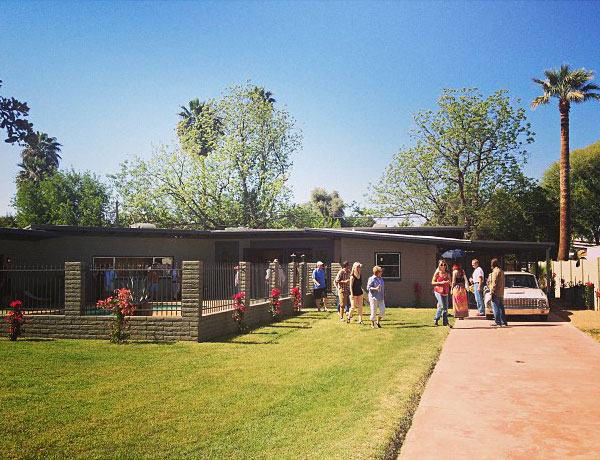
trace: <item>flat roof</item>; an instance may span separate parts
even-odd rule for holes
[[[449,249],[479,250],[483,249],[524,250],[547,250],[555,245],[551,242],[499,241],[471,240],[439,236],[434,236],[419,234],[429,230],[447,228],[455,231],[461,227],[398,227],[369,229],[347,228],[261,229],[238,228],[221,230],[196,230],[141,228],[85,227],[52,225],[32,225],[26,229],[3,229],[7,235],[12,233],[25,236],[46,237],[55,237],[66,234],[73,235],[119,236],[132,237],[136,236],[153,237],[210,238],[222,239],[255,237],[264,238],[353,238],[392,241],[421,244],[434,244]],[[403,229],[409,229],[410,233],[397,233]],[[383,230],[393,230],[387,233]],[[416,232],[417,228],[424,229]]]

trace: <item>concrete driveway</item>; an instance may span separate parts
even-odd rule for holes
[[[473,317],[462,321],[457,321],[445,344],[439,361],[428,383],[399,456],[400,460],[434,460],[567,459],[600,459],[600,344],[568,323],[555,321],[541,322],[513,322],[509,316],[509,328],[492,329],[489,320]]]

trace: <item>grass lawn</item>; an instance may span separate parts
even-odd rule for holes
[[[600,311],[586,310],[558,310],[560,311],[552,311],[563,319],[572,323],[573,325],[597,340],[600,341]]]
[[[311,312],[221,342],[160,344],[143,343],[115,346],[103,341],[62,340],[0,340],[0,432],[2,436],[2,458],[148,459],[361,459],[384,458],[389,445],[407,421],[449,329],[431,327],[433,309],[389,309],[381,330],[341,323],[334,314]]]

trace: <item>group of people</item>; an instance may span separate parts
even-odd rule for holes
[[[472,259],[473,274],[470,281],[458,262],[453,264],[451,272],[446,260],[440,258],[431,282],[437,302],[437,308],[433,324],[438,327],[440,318],[444,326],[449,326],[448,317],[449,296],[451,295],[455,318],[462,320],[469,316],[469,309],[467,291],[471,283],[478,310],[477,316],[485,316],[484,289],[486,284],[484,272],[477,259]],[[344,261],[335,279],[338,299],[338,311],[340,320],[349,323],[353,320],[353,315],[357,310],[359,323],[363,326],[363,300],[362,263]],[[491,263],[491,272],[487,281],[494,317],[493,326],[502,327],[508,326],[504,306],[504,273],[497,258],[492,258]],[[385,313],[385,284],[382,277],[383,269],[379,266],[374,266],[372,275],[367,281],[366,290],[370,307],[370,316],[371,328],[381,328],[381,320]],[[323,308],[327,313],[327,277],[323,262],[319,261],[316,268],[312,273],[313,293],[319,311]]]
[[[356,261],[352,264],[348,261],[344,261],[335,279],[335,285],[337,289],[338,305],[338,313],[342,322],[350,323],[353,319],[353,314],[357,311],[360,325],[364,325],[363,318],[363,302],[364,294],[362,276],[362,264]],[[371,328],[381,328],[381,320],[385,313],[385,285],[382,277],[383,269],[376,265],[373,269],[373,275],[368,279],[366,288],[370,309],[370,318]],[[319,312],[323,308],[327,313],[327,287],[326,274],[323,262],[319,261],[316,268],[312,273],[313,293]]]
[[[448,269],[448,264],[444,259],[440,259],[431,282],[437,302],[437,309],[434,319],[435,326],[439,326],[439,320],[442,319],[442,324],[448,327],[448,307],[449,295],[451,294],[455,318],[462,320],[469,315],[467,290],[469,286],[469,282],[464,271],[458,263],[453,264],[451,273]],[[487,281],[494,317],[493,326],[502,327],[508,326],[503,302],[504,292],[504,273],[497,258],[492,258],[491,263],[491,272]],[[478,311],[477,316],[485,316],[484,294],[485,278],[484,273],[477,259],[472,259],[472,266],[474,270],[471,280]]]

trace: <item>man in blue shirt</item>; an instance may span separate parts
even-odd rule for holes
[[[318,308],[318,311],[321,311],[321,302],[325,312],[328,312],[327,305],[327,292],[326,275],[323,262],[319,261],[317,263],[317,268],[313,272],[312,276],[313,282],[313,290],[314,298]]]

